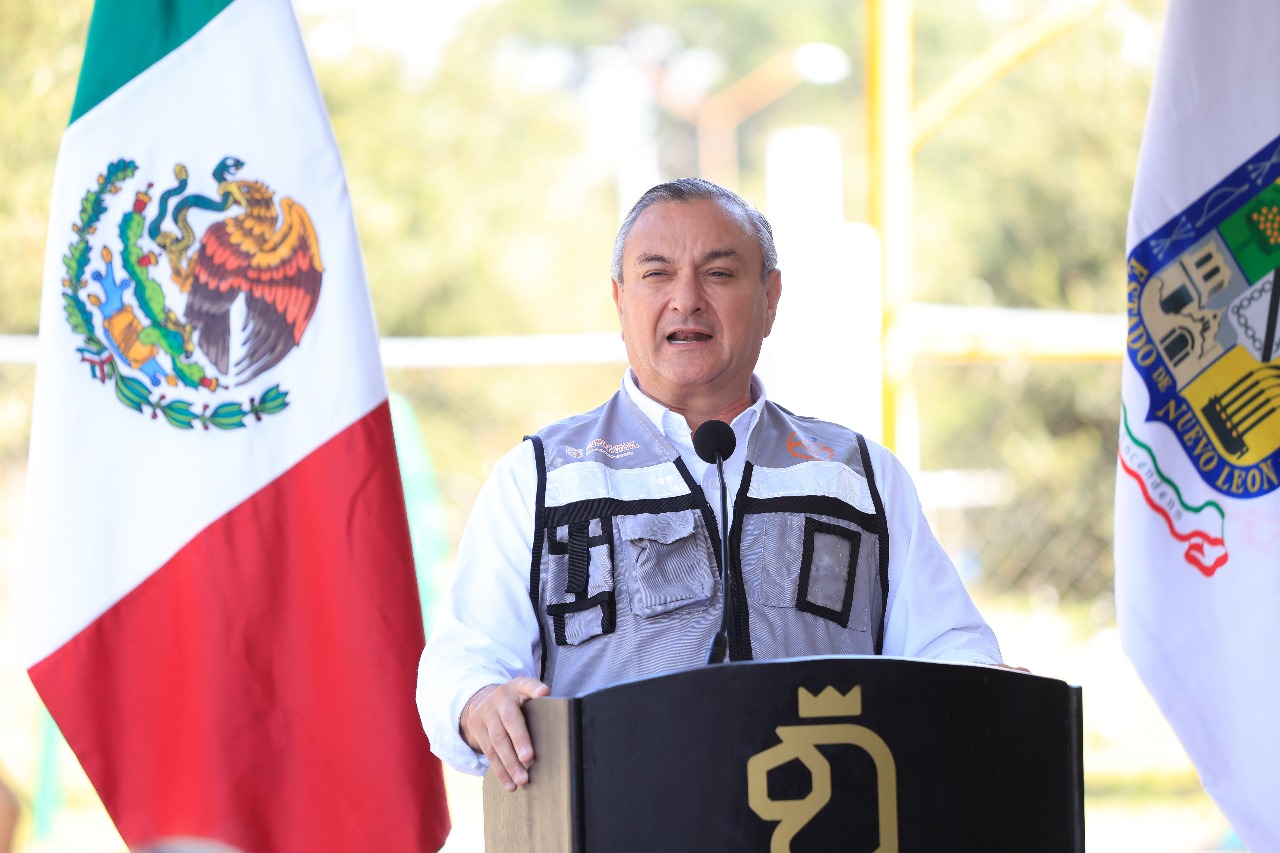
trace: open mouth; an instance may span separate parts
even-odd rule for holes
[[[711,335],[707,333],[696,331],[683,330],[674,332],[667,336],[667,341],[674,344],[683,344],[703,342],[711,340]]]

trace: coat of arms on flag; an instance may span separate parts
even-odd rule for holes
[[[1277,468],[1280,452],[1280,373],[1277,321],[1280,310],[1280,282],[1275,282],[1280,253],[1280,141],[1276,138],[1164,226],[1135,246],[1129,257],[1127,352],[1150,395],[1146,419],[1164,424],[1180,439],[1164,446],[1178,446],[1203,484],[1225,497],[1244,499],[1266,495],[1280,486]],[[1223,510],[1215,500],[1193,505],[1183,500],[1184,488],[1162,470],[1155,451],[1135,437],[1129,426],[1135,413],[1125,410],[1120,453],[1122,469],[1139,483],[1149,507],[1163,518],[1172,536],[1187,545],[1186,561],[1208,576],[1227,562]]]
[[[123,191],[140,182],[138,163],[123,158],[109,163],[84,195],[64,260],[64,309],[70,329],[82,339],[78,350],[91,375],[104,384],[111,382],[121,403],[179,428],[234,429],[286,409],[288,392],[274,384],[255,396],[236,395],[235,389],[274,367],[299,344],[319,300],[323,270],[315,227],[305,208],[286,196],[277,207],[274,191],[261,181],[235,179],[244,162],[227,156],[211,169],[212,196],[192,188],[185,164],[173,166],[173,183],[153,201],[151,180],[136,188],[131,199]],[[242,322],[232,323],[232,314],[243,315]]]

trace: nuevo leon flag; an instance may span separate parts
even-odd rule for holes
[[[422,625],[378,343],[342,166],[288,0],[99,0],[92,19],[76,103],[62,144],[52,198],[29,467],[28,543],[20,634],[31,678],[130,847],[177,835],[214,839],[250,852],[438,850],[448,830],[441,771],[420,728],[413,700]]]
[[[1122,645],[1196,765],[1203,784],[1252,850],[1280,850],[1280,741],[1274,716],[1280,701],[1280,348],[1280,78],[1273,71],[1280,49],[1280,5],[1239,0],[1170,0],[1134,188],[1129,227],[1128,328],[1115,519],[1116,593]]]

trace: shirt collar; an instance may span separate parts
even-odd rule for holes
[[[657,428],[664,437],[670,438],[676,435],[688,436],[690,432],[688,425],[684,417],[668,409],[659,402],[643,393],[635,382],[633,371],[629,367],[624,373],[622,388],[639,409]],[[733,419],[732,426],[741,439],[748,435],[762,412],[766,397],[765,389],[759,377],[753,374],[751,380],[751,390],[754,400],[753,404]]]

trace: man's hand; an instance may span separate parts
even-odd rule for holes
[[[489,685],[476,692],[464,706],[459,723],[460,733],[469,746],[485,755],[503,787],[509,791],[515,791],[517,786],[528,782],[527,768],[534,760],[534,751],[522,712],[522,705],[529,699],[548,695],[550,691],[547,685],[533,677],[517,677],[503,684]]]

